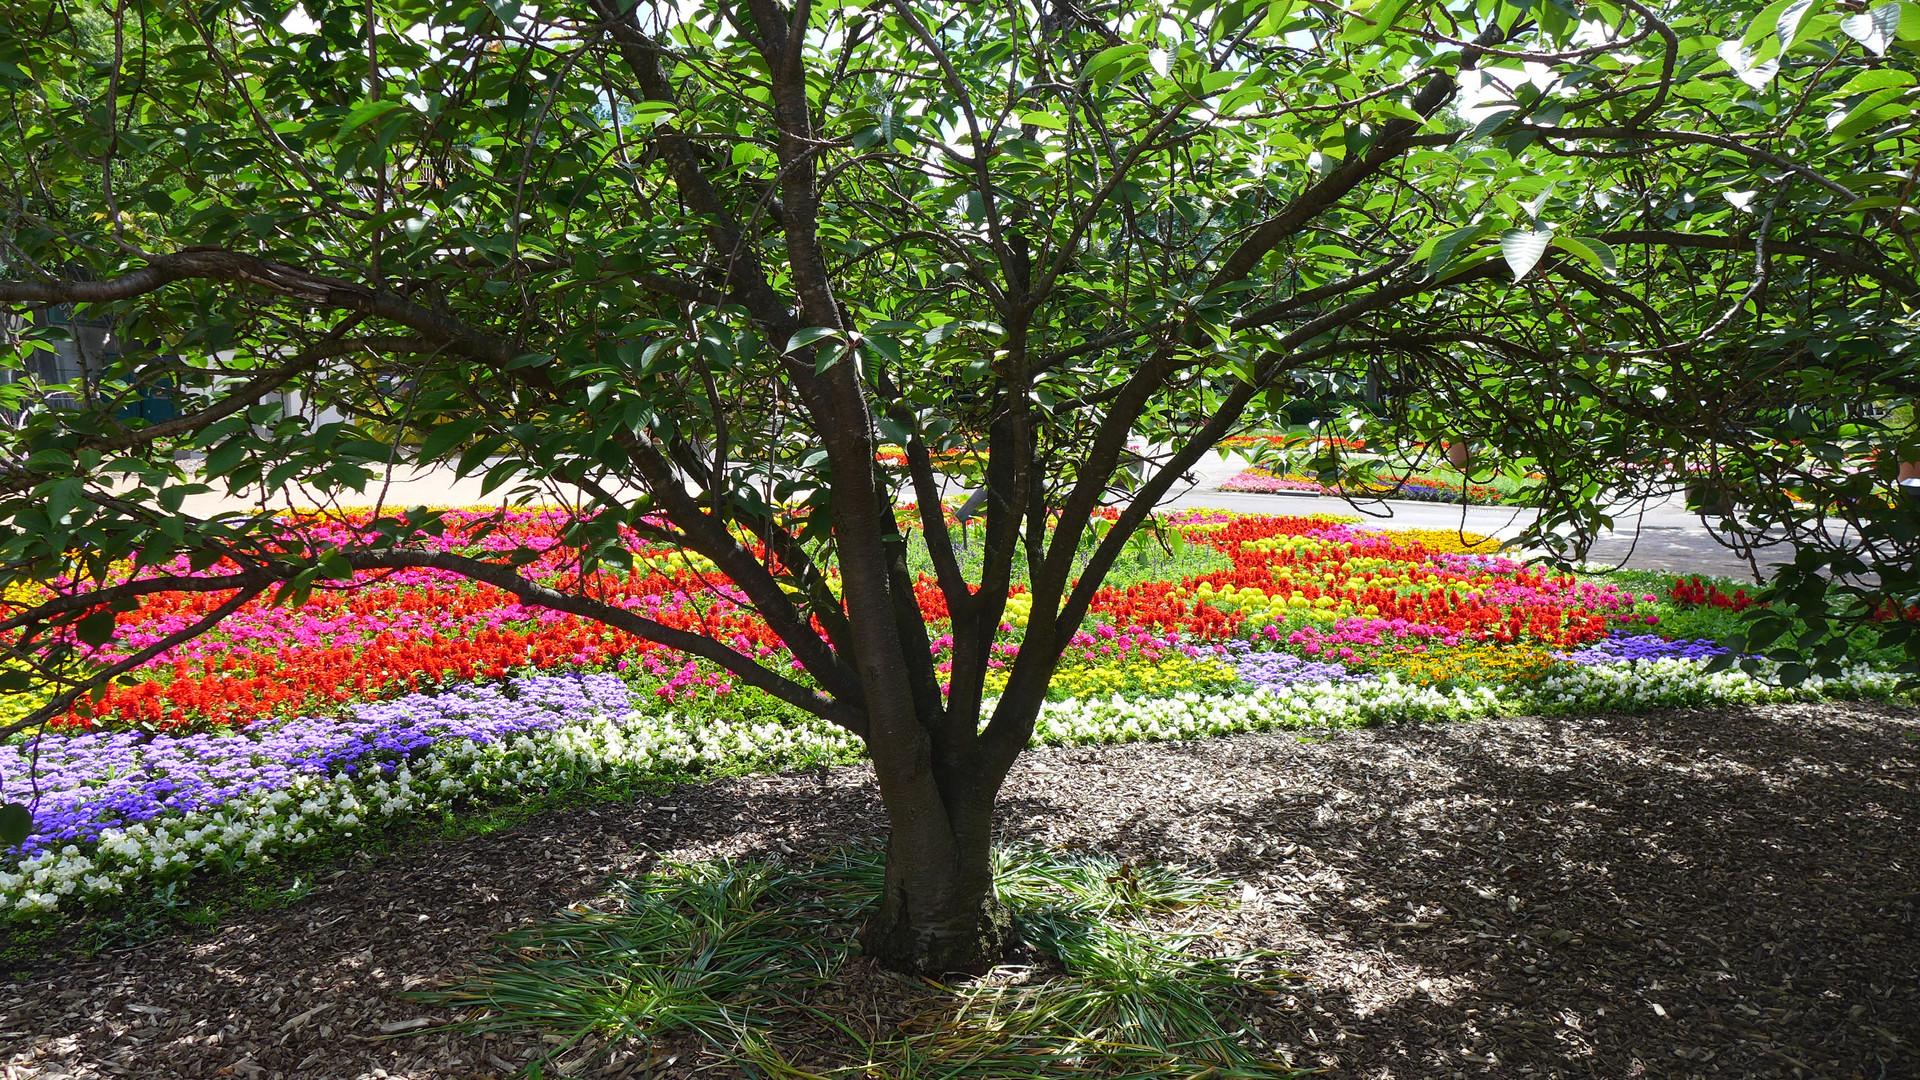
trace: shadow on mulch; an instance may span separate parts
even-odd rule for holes
[[[1205,868],[1244,881],[1243,903],[1212,918],[1221,943],[1283,950],[1304,980],[1257,1016],[1262,1031],[1294,1062],[1350,1077],[1543,1076],[1920,1077],[1920,869],[1920,713],[1910,709],[1824,704],[1367,729],[1305,739],[1291,734],[1035,751],[1011,777],[1001,810],[1004,837]],[[442,1019],[400,994],[457,979],[490,950],[493,934],[597,894],[607,875],[643,870],[657,858],[803,854],[879,833],[884,824],[866,769],[846,768],[684,787],[662,798],[545,817],[512,832],[352,866],[291,909],[238,916],[205,937],[173,940],[33,974],[0,992],[0,1073],[47,1078],[128,1070],[142,1076],[509,1076],[538,1048],[530,1041],[407,1031]],[[616,1060],[612,1075],[643,1075],[644,1056]]]
[[[1263,897],[1244,914],[1251,942],[1297,952],[1321,988],[1293,1013],[1292,1033],[1324,1063],[1362,1075],[1445,1075],[1448,1071],[1585,1075],[1917,1076],[1913,1041],[1920,1028],[1920,946],[1915,927],[1920,759],[1912,711],[1824,706],[1376,729],[1312,744],[1252,738],[1167,747],[1158,763],[1162,787],[1193,786],[1175,806],[1150,810],[1144,797],[1102,845],[1139,859],[1182,852],[1258,885]]]

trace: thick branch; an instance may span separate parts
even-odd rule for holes
[[[865,715],[850,702],[837,701],[774,672],[750,657],[706,636],[671,627],[617,606],[576,594],[564,593],[528,580],[509,566],[447,552],[402,549],[340,553],[353,570],[435,569],[498,587],[522,603],[587,618],[643,639],[715,662],[747,684],[864,737]],[[85,593],[54,598],[0,624],[0,630],[41,623],[60,614],[100,607],[114,599],[166,591],[206,593],[239,587],[247,599],[274,584],[291,580],[306,568],[299,562],[286,563],[218,577],[157,577]],[[231,601],[213,614],[107,670],[103,677],[85,684],[80,693],[210,629],[240,605]],[[0,730],[0,735],[20,727],[13,725]]]
[[[255,585],[241,590],[197,621],[98,671],[19,720],[0,727],[0,738],[38,726],[66,712],[78,698],[174,647],[195,639],[210,630],[265,589],[266,585]]]
[[[1907,295],[1920,295],[1920,286],[1911,279],[1857,256],[1808,244],[1768,239],[1763,246],[1766,254],[1808,258],[1873,278],[1881,284]],[[1610,244],[1644,244],[1712,250],[1752,251],[1756,248],[1755,238],[1720,234],[1701,234],[1664,230],[1616,230],[1599,234],[1599,238]]]
[[[192,279],[250,284],[277,295],[329,309],[350,311],[405,326],[436,343],[445,343],[477,359],[504,365],[519,354],[509,343],[482,333],[451,316],[428,309],[394,293],[378,291],[353,282],[317,274],[283,263],[221,249],[191,248],[172,254],[150,256],[147,266],[107,280],[0,281],[0,302],[17,304],[108,303],[148,295],[172,283]]]

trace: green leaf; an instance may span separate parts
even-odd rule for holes
[[[1481,119],[1467,136],[1465,141],[1476,141],[1496,132],[1514,117],[1517,110],[1508,108],[1494,110]]]
[[[678,110],[674,103],[658,101],[644,101],[627,109],[625,118],[636,124],[651,126],[657,126],[671,120]]]
[[[1048,130],[1065,131],[1068,125],[1064,119],[1050,112],[1036,110],[1021,114],[1018,122],[1023,125],[1029,125]]]
[[[1365,13],[1357,12],[1349,17],[1341,34],[1342,40],[1355,45],[1363,45],[1373,42],[1390,29],[1396,20],[1405,12],[1412,0],[1382,0]]]
[[[1913,86],[1916,82],[1915,76],[1907,71],[1885,68],[1880,68],[1859,72],[1832,96],[1845,97],[1887,88]]]
[[[1742,46],[1751,47],[1771,32],[1777,34],[1784,14],[1788,8],[1800,0],[1772,0],[1754,19],[1740,40]]]
[[[1840,23],[1842,31],[1860,43],[1870,52],[1877,56],[1884,55],[1900,29],[1902,20],[1902,5],[1896,1],[1873,6],[1868,12],[1846,18]]]
[[[1799,29],[1806,16],[1815,13],[1823,0],[1791,0],[1777,17],[1775,25],[1780,42],[1780,47],[1783,54],[1793,45]]]
[[[1909,2],[1900,5],[1900,12],[1895,37],[1901,41],[1920,41],[1920,4]]]
[[[1552,245],[1572,254],[1609,275],[1617,273],[1617,258],[1611,247],[1593,237],[1555,236]]]
[[[339,130],[339,137],[343,139],[349,134],[361,127],[395,110],[403,107],[403,103],[396,100],[382,100],[362,104],[354,108],[349,114]]]
[[[1398,101],[1389,98],[1373,103],[1372,108],[1376,114],[1396,119],[1401,119],[1424,125],[1430,119],[1410,107]]]
[[[228,440],[208,453],[205,460],[204,473],[208,476],[221,476],[233,471],[243,458],[247,449],[246,444],[239,436]]]
[[[1112,46],[1094,55],[1083,71],[1083,77],[1095,85],[1111,82],[1124,77],[1136,66],[1144,67],[1148,64],[1146,45],[1138,42]]]
[[[1261,38],[1269,37],[1278,33],[1284,28],[1293,10],[1294,0],[1272,0],[1265,16],[1255,31],[1255,36]]]
[[[32,813],[26,805],[11,802],[0,806],[0,847],[10,847],[18,845],[24,841],[32,831],[33,819]]]
[[[420,458],[426,460],[436,460],[467,441],[481,427],[487,422],[487,417],[469,417],[438,426],[431,430],[423,441],[419,453]]]
[[[1883,112],[1883,107],[1891,105],[1909,92],[1905,87],[1890,87],[1872,93],[1855,105],[1831,131],[1832,136],[1838,139],[1846,139],[1875,127],[1903,111],[1898,109]]]
[[[102,646],[112,639],[116,626],[115,614],[110,610],[103,609],[92,612],[75,624],[75,633],[83,643],[95,647]]]
[[[829,338],[837,338],[841,332],[837,329],[825,327],[808,327],[794,333],[783,352],[790,353]]]
[[[877,427],[884,440],[904,447],[912,437],[912,431],[886,415],[879,415],[875,417]]]
[[[341,552],[335,549],[329,549],[320,556],[317,564],[321,576],[328,580],[347,581],[352,579],[354,572],[350,563]]]
[[[1488,224],[1484,223],[1455,230],[1442,236],[1435,242],[1427,264],[1427,276],[1437,278],[1463,248],[1486,234],[1491,228]]]
[[[1762,88],[1778,74],[1779,64],[1777,59],[1769,59],[1763,62],[1756,62],[1756,58],[1737,42],[1729,40],[1721,43],[1715,52],[1744,83],[1756,89]]]
[[[1502,233],[1500,241],[1501,253],[1514,274],[1516,281],[1524,279],[1540,260],[1555,238],[1551,230],[1530,230],[1510,229]]]
[[[85,499],[85,483],[80,477],[66,477],[45,486],[46,510],[49,519],[56,523],[63,522]]]
[[[157,502],[170,514],[177,514],[183,504],[186,497],[210,490],[204,485],[193,484],[191,485],[171,485],[160,489],[157,496]]]

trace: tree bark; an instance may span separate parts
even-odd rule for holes
[[[909,776],[891,776],[879,769],[889,823],[884,885],[877,909],[859,935],[864,953],[897,970],[935,976],[958,972],[981,973],[999,962],[1013,938],[1010,912],[993,896],[991,854],[993,809],[998,786],[977,763],[941,762],[928,755],[924,760],[927,767]]]

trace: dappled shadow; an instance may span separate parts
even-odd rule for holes
[[[1920,1003],[1916,855],[1920,843],[1920,724],[1911,710],[1822,705],[1368,729],[1303,740],[1293,734],[1037,751],[1020,763],[1002,802],[1003,838],[1206,868],[1253,886],[1241,907],[1203,915],[1220,949],[1279,948],[1302,976],[1253,1017],[1280,1055],[1358,1077],[1509,1076],[1913,1076]],[[457,980],[493,951],[496,934],[601,895],[607,876],[644,871],[662,858],[798,857],[879,834],[884,826],[868,769],[855,767],[689,785],[659,797],[546,816],[495,835],[427,845],[408,855],[349,860],[304,899],[280,909],[232,914],[212,932],[35,970],[0,990],[0,1062],[25,1075],[94,1074],[120,1068],[145,1077],[510,1076],[538,1044],[409,1029],[449,1018],[406,993]],[[665,1053],[651,1075],[690,1075]]]
[[[551,814],[494,835],[430,844],[408,855],[347,859],[305,898],[282,909],[233,913],[209,934],[172,937],[136,948],[37,968],[0,991],[0,1074],[10,1062],[30,1076],[93,1075],[116,1069],[144,1077],[458,1077],[511,1076],[542,1047],[537,1040],[469,1036],[432,1030],[451,1016],[408,994],[458,980],[495,951],[499,933],[551,917],[557,908],[601,897],[609,877],[652,869],[661,858],[783,857],[878,833],[884,827],[866,769],[836,769],[683,786],[659,797]]]
[[[1754,581],[1754,569],[1746,560],[1719,542],[1696,521],[1683,525],[1670,524],[1634,526],[1630,518],[1620,523],[1620,530],[1595,542],[1586,556],[1590,564],[1646,570],[1660,570],[1682,575],[1699,574],[1722,576],[1749,582]],[[1763,569],[1775,562],[1790,561],[1790,550],[1773,549],[1759,551],[1758,558]]]
[[[1131,764],[1106,751],[1074,751],[1108,770],[1104,784],[1131,793],[1128,812],[1110,814],[1102,847],[1130,857],[1195,860],[1254,884],[1258,890],[1234,928],[1256,943],[1295,951],[1314,988],[1273,1025],[1307,1059],[1367,1076],[1433,1076],[1452,1072],[1581,1076],[1719,1075],[1913,1076],[1920,1019],[1920,941],[1914,930],[1920,824],[1920,748],[1903,736],[1916,730],[1911,712],[1828,706],[1789,709],[1674,712],[1637,717],[1393,727],[1308,742],[1275,735],[1182,744]],[[1042,807],[1031,805],[1021,828],[1038,839],[1054,838]],[[1082,819],[1101,793],[1071,800]]]

